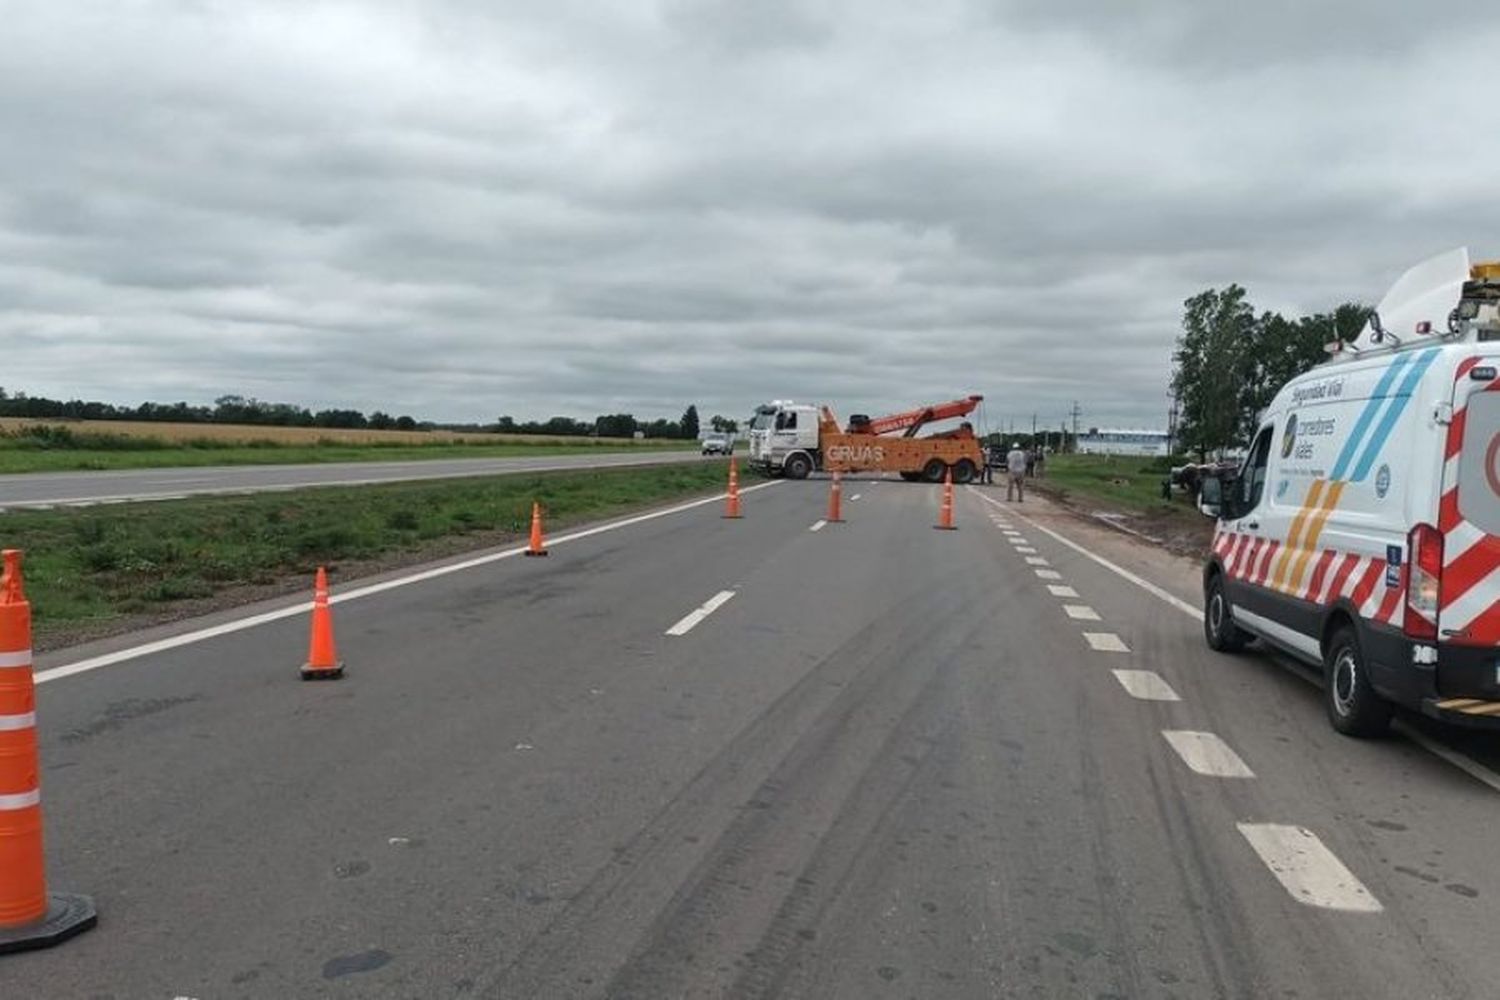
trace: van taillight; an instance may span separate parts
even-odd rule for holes
[[[1443,536],[1434,526],[1419,523],[1408,535],[1408,552],[1406,601],[1403,618],[1403,630],[1407,636],[1416,639],[1435,640],[1437,636],[1440,579],[1443,560]]]

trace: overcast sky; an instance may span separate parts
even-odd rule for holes
[[[607,0],[173,3],[0,1],[0,386],[49,396],[206,402],[223,393],[461,421],[627,412],[676,417],[686,404],[740,418],[769,397],[831,403],[842,416],[984,392],[986,424],[1057,424],[1076,398],[1086,425],[1164,425],[1171,350],[1185,296],[1237,280],[1260,308],[1313,312],[1348,298],[1374,301],[1411,262],[1458,244],[1500,257],[1500,207],[1494,188],[1500,140],[1488,109],[1500,23],[1455,0],[1130,0]]]

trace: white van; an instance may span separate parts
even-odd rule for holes
[[[1234,478],[1206,484],[1202,509],[1219,519],[1204,573],[1206,639],[1214,650],[1235,651],[1252,637],[1323,668],[1326,709],[1336,730],[1361,737],[1384,731],[1397,704],[1449,721],[1500,725],[1500,264],[1469,265],[1467,251],[1457,250],[1420,264],[1397,281],[1357,340],[1331,347],[1333,359],[1287,383],[1264,413],[1240,471]]]

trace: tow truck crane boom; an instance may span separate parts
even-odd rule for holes
[[[971,395],[965,398],[931,405],[899,413],[873,418],[863,415],[852,415],[846,433],[857,434],[881,435],[904,429],[904,437],[914,437],[924,424],[967,415],[975,409],[984,398],[980,395]]]

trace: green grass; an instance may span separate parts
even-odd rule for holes
[[[263,464],[295,464],[473,458],[538,457],[573,454],[586,450],[589,454],[694,449],[698,442],[650,441],[639,444],[599,443],[583,438],[576,444],[560,444],[553,441],[531,444],[515,442],[494,445],[457,442],[436,442],[418,445],[390,444],[352,445],[332,442],[313,445],[286,445],[268,441],[251,444],[231,443],[206,439],[181,443],[149,438],[100,435],[89,435],[80,442],[58,445],[32,437],[0,434],[0,474],[63,471],[92,471],[148,468]]]
[[[722,489],[726,467],[716,463],[407,483],[375,487],[323,488],[292,492],[47,511],[23,510],[0,514],[0,547],[24,549],[26,586],[39,636],[71,623],[106,621],[130,614],[163,614],[178,602],[213,596],[235,586],[275,584],[308,579],[318,565],[404,556],[412,560],[463,535],[477,548],[527,531],[533,498],[545,505],[549,534],[559,526],[678,496]]]
[[[1084,498],[1135,512],[1164,512],[1176,509],[1191,510],[1180,497],[1170,502],[1161,499],[1161,481],[1166,476],[1170,462],[1139,457],[1084,455],[1059,455],[1047,457],[1044,468],[1045,477],[1037,485],[1047,492],[1060,493],[1069,498]]]

